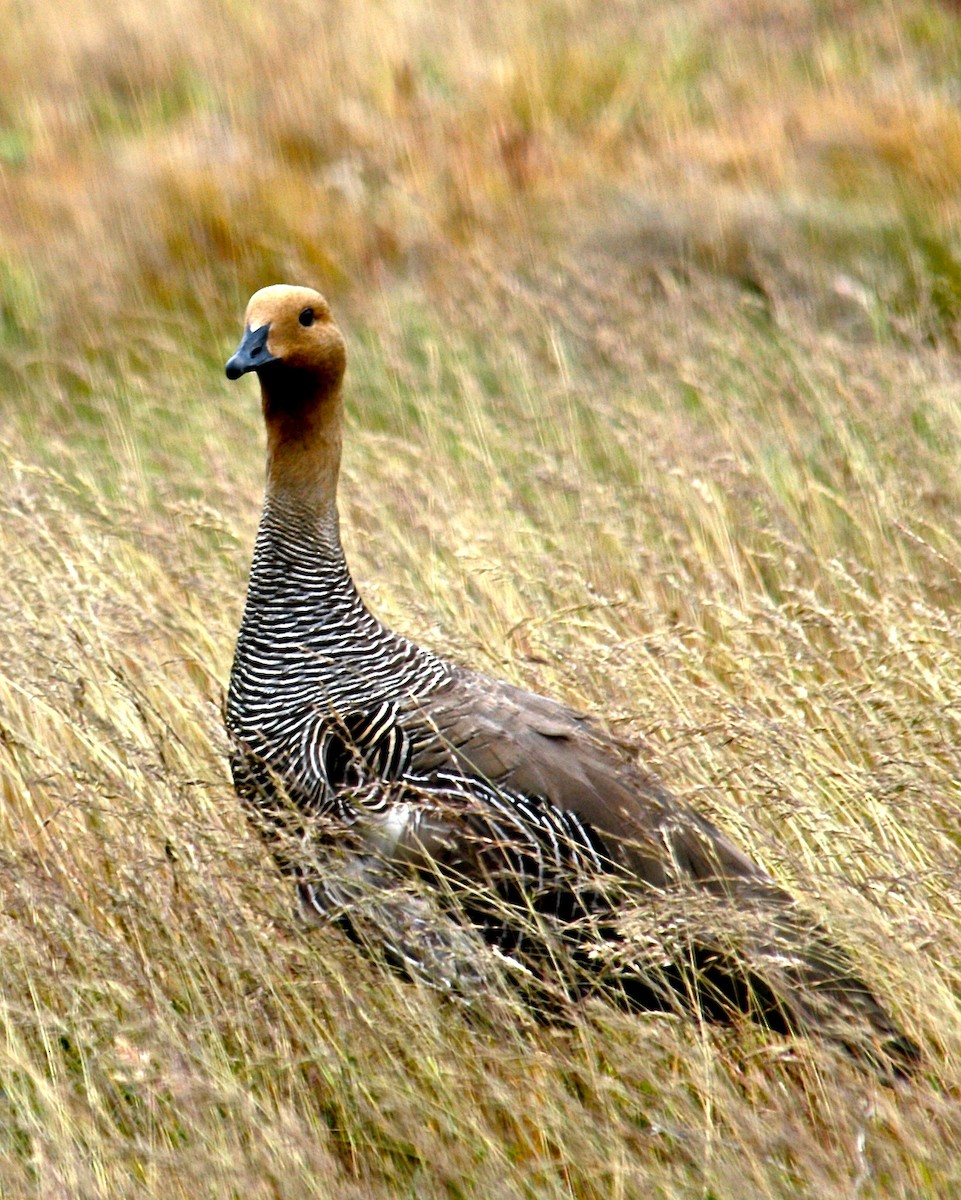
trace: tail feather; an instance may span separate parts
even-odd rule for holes
[[[813,1035],[837,1045],[888,1079],[909,1076],[919,1067],[921,1049],[895,1022],[857,972],[850,958],[811,917],[794,905],[774,913],[716,904],[706,906],[702,897],[685,896],[683,904],[659,902],[621,922],[616,937],[596,938],[579,952],[594,975],[621,993],[632,1008],[693,1009],[713,1021],[729,1021],[745,1014],[776,1033]]]

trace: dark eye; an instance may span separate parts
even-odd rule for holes
[[[308,307],[303,310],[299,315],[299,321],[302,326],[307,327],[311,326],[314,323],[315,317],[314,311]]]

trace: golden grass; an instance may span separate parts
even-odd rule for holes
[[[3,593],[0,602],[0,1194],[13,1196],[876,1197],[954,1196],[961,1185],[958,986],[961,508],[958,481],[961,127],[952,90],[961,33],[949,6],[701,1],[676,5],[344,3],[129,3],[116,10],[74,0],[69,12],[6,2],[0,130],[0,341]],[[219,716],[259,499],[262,445],[253,390],[221,377],[248,292],[284,277],[318,284],[331,295],[348,336],[350,431],[342,499],[354,572],[382,616],[435,647],[598,712],[646,741],[657,769],[824,916],[928,1057],[916,1083],[887,1091],[822,1046],[591,1008],[572,1031],[490,1026],[379,969],[332,933],[298,927],[287,890],[245,825],[228,782]]]

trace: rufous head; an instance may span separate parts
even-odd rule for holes
[[[339,387],[346,365],[345,343],[324,296],[311,288],[287,285],[272,285],[258,291],[250,298],[245,315],[245,331],[237,350],[226,364],[226,375],[233,380],[252,370],[257,373],[265,389],[274,382],[286,381],[289,386],[313,384],[317,390],[332,391]]]

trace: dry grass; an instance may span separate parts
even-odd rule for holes
[[[3,594],[0,600],[0,1196],[356,1197],[954,1196],[960,1187],[958,855],[961,763],[959,376],[961,125],[954,94],[961,28],[950,6],[702,0],[684,4],[498,3],[140,3],[31,7],[5,2],[0,113],[0,342]],[[354,570],[381,615],[436,647],[599,712],[646,740],[658,769],[826,917],[928,1056],[922,1079],[887,1091],[821,1046],[592,1009],[576,1029],[478,1028],[458,1009],[386,974],[331,934],[296,927],[287,892],[243,822],[227,781],[219,716],[258,503],[262,447],[254,397],[221,377],[248,292],[283,277],[317,283],[332,296],[349,337],[351,430],[344,484],[344,518]]]

